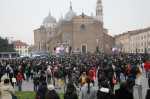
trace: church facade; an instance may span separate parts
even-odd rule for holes
[[[100,52],[102,53],[111,52],[111,51],[113,44],[113,37],[109,35],[108,34],[108,30],[103,27],[103,10],[102,1],[100,0],[97,1],[96,12],[96,16],[90,15],[92,16],[87,16],[87,15],[83,13],[80,15],[78,15],[73,11],[72,6],[70,3],[70,8],[68,12],[66,13],[65,18],[60,18],[58,24],[55,18],[49,13],[49,15],[44,19],[43,24],[39,29],[34,30],[34,35],[35,51],[38,53],[83,53],[81,54],[90,53]]]

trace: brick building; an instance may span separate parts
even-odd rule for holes
[[[102,1],[100,0],[97,1],[96,12],[96,16],[92,16],[94,15],[88,16],[83,13],[80,15],[78,15],[73,11],[72,6],[70,3],[70,8],[68,12],[66,13],[65,18],[60,18],[58,22],[58,24],[55,18],[50,14],[44,19],[43,24],[39,29],[34,30],[34,38],[35,48],[36,52],[41,53],[43,52],[48,53],[72,52],[77,53],[92,53],[99,52],[103,53],[107,52],[111,52],[111,50],[113,43],[113,36],[112,38],[109,34],[108,36],[108,30],[103,27],[103,10]]]

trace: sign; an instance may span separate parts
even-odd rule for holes
[[[16,82],[16,78],[12,78],[12,82],[15,83]]]

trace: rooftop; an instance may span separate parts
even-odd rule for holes
[[[115,38],[128,34],[132,35],[140,33],[145,32],[150,30],[150,27],[147,28],[134,30],[132,31],[124,32],[123,34],[115,35],[114,38]]]
[[[16,46],[27,46],[29,45],[25,43],[18,41],[20,42],[15,42],[13,43],[15,47]]]

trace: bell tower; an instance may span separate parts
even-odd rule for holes
[[[102,0],[97,0],[96,13],[96,19],[97,19],[102,22],[103,22],[103,11]]]

